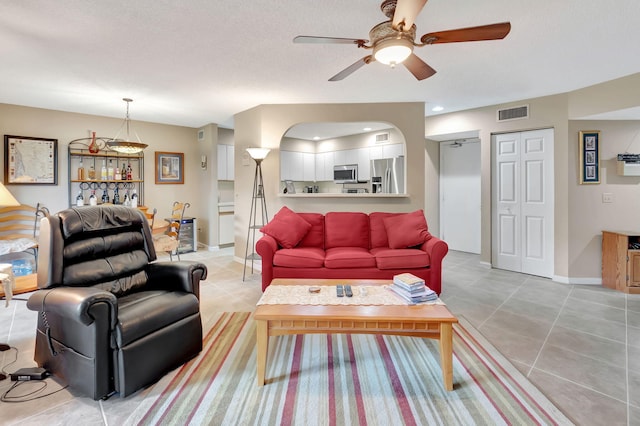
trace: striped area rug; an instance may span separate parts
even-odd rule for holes
[[[270,338],[267,366],[267,384],[263,387],[257,387],[256,371],[255,326],[250,313],[224,313],[219,315],[205,338],[203,352],[196,358],[150,389],[127,423],[145,425],[367,425],[485,425],[572,424],[568,419],[477,332],[463,320],[454,326],[454,391],[448,392],[443,389],[437,341],[399,336],[349,335],[296,335]]]

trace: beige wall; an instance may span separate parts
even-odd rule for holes
[[[147,206],[158,208],[158,217],[166,217],[170,214],[172,201],[187,201],[192,204],[187,214],[198,218],[199,240],[206,243],[210,237],[207,232],[211,208],[209,201],[210,183],[215,177],[215,167],[210,167],[206,170],[200,169],[200,155],[208,154],[211,160],[215,160],[214,136],[209,137],[209,144],[199,144],[197,138],[197,129],[146,122],[132,121],[132,128],[149,147],[144,151],[145,165],[144,175],[145,181],[144,202]],[[68,165],[67,147],[71,140],[90,136],[90,131],[96,131],[99,136],[115,136],[122,124],[124,118],[112,118],[3,104],[0,104],[0,132],[4,135],[12,135],[51,138],[58,140],[58,185],[8,185],[9,189],[20,202],[28,204],[43,203],[53,212],[69,207],[68,194]],[[155,151],[183,152],[185,156],[185,185],[156,185],[154,171]],[[4,143],[2,145],[2,156],[4,156]],[[209,129],[213,132],[217,125]]]
[[[425,134],[427,139],[457,132],[478,131],[481,145],[481,261],[491,264],[491,134],[503,133],[545,128],[554,128],[555,212],[555,274],[561,279],[568,276],[568,241],[567,226],[568,196],[567,189],[568,175],[566,166],[569,148],[568,137],[567,94],[525,100],[512,103],[429,117],[425,118]],[[528,119],[516,120],[498,123],[496,117],[496,109],[523,105],[528,104],[531,111]],[[429,179],[426,189],[430,209],[439,210],[439,200],[434,194],[438,194],[438,184],[436,179]],[[433,163],[425,162],[427,169],[425,173],[429,176],[437,176],[437,159]],[[428,151],[437,152],[436,142],[428,141]],[[440,158],[431,154],[430,159]]]
[[[491,134],[554,127],[555,231],[555,279],[562,282],[596,284],[601,283],[601,231],[605,229],[640,231],[636,213],[640,205],[640,177],[617,176],[615,158],[618,153],[640,153],[640,121],[597,121],[575,120],[586,116],[639,107],[640,103],[640,73],[563,94],[521,101],[425,118],[425,134],[427,138],[465,131],[478,131],[481,139],[482,221],[481,262],[491,263]],[[580,130],[601,130],[601,183],[597,185],[579,185],[578,156],[578,135]],[[525,104],[530,106],[530,119],[497,123],[495,110]],[[435,179],[427,179],[426,196],[426,208],[437,203]],[[426,176],[437,176],[437,164],[425,160]],[[437,142],[427,141],[427,151],[433,151],[429,158],[436,159]],[[614,202],[610,204],[601,203],[604,192],[613,194]]]
[[[236,156],[235,165],[236,210],[235,221],[235,255],[243,259],[245,250],[253,180],[255,167],[254,162],[247,157],[244,152],[247,147],[267,147],[272,149],[262,166],[264,181],[267,207],[270,219],[284,204],[295,211],[312,212],[343,211],[408,211],[423,208],[425,190],[424,157],[424,103],[385,103],[383,104],[329,104],[263,105],[238,114],[234,115]],[[279,157],[280,141],[289,128],[297,123],[310,122],[358,122],[361,121],[375,121],[388,123],[398,129],[404,136],[406,144],[407,162],[407,192],[410,196],[402,198],[386,198],[383,202],[378,198],[288,198],[279,196],[279,176],[280,170]],[[427,220],[431,223],[432,219],[427,211]]]
[[[569,194],[569,235],[571,236],[569,248],[569,266],[570,276],[583,282],[598,282],[601,277],[601,232],[604,230],[640,232],[640,176],[618,176],[616,172],[616,156],[621,153],[640,154],[640,121],[580,121],[576,120],[569,123],[569,134],[572,147],[569,158],[570,189]],[[600,157],[601,175],[600,184],[579,185],[579,131],[600,130]],[[614,198],[613,203],[602,203],[602,193],[611,193]]]

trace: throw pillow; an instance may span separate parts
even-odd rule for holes
[[[285,206],[283,206],[270,222],[260,229],[261,232],[272,237],[277,241],[279,245],[285,248],[293,248],[302,240],[311,228],[311,225],[297,214]]]
[[[387,233],[390,248],[404,248],[416,246],[422,244],[432,236],[428,231],[428,227],[424,215],[423,210],[417,210],[417,211],[409,213],[388,217],[384,219],[384,223]]]

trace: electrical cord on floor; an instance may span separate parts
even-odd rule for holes
[[[46,388],[48,384],[46,381],[38,380],[40,381],[16,381],[5,393],[0,396],[0,401],[10,403],[15,403],[31,401],[43,398],[52,395],[65,389],[69,386],[67,385],[49,393],[32,397]],[[14,390],[17,389],[21,386],[29,384],[30,383],[36,383],[40,385],[39,387],[34,390],[30,392],[19,395],[13,396],[8,395]]]
[[[42,391],[47,387],[48,383],[43,380],[28,380],[26,381],[16,381],[11,385],[9,389],[0,396],[0,401],[14,403],[31,401],[49,396],[69,387],[65,386],[52,392],[43,395],[39,395],[34,397],[29,397]],[[41,385],[35,389],[27,393],[13,396],[10,393],[21,386],[28,384],[29,383]],[[1,372],[8,377],[12,373],[8,373],[5,369],[17,362],[18,354],[18,348],[11,346],[9,349],[15,352],[14,360],[1,367]]]
[[[17,361],[18,355],[18,350],[16,347],[10,346],[8,350],[14,350],[15,352],[14,360],[2,366],[1,370],[0,371],[5,377],[9,377],[10,373],[8,373],[5,369],[13,364]]]

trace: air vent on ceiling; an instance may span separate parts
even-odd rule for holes
[[[514,107],[506,109],[499,109],[497,112],[497,121],[507,121],[512,120],[529,118],[529,105],[524,105],[522,106]]]
[[[385,132],[387,133],[379,133],[375,135],[375,143],[378,144],[389,142],[390,136],[389,132]]]

